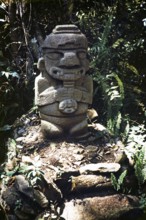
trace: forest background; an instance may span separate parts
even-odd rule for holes
[[[146,1],[144,0],[85,0],[21,0],[0,0],[0,137],[4,138],[11,129],[12,125],[16,118],[24,114],[30,109],[34,107],[34,79],[39,73],[37,66],[38,59],[42,56],[41,45],[46,36],[50,33],[55,26],[59,24],[76,24],[86,36],[88,40],[88,54],[90,62],[90,68],[89,73],[92,77],[94,82],[94,88],[93,107],[98,111],[98,122],[105,126],[116,136],[120,136],[124,142],[127,140],[130,134],[138,138],[145,137],[146,103],[146,28],[143,24],[143,20],[146,16]],[[144,138],[140,139],[144,142]]]

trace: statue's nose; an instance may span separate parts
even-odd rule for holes
[[[75,66],[79,66],[80,64],[79,60],[75,52],[66,52],[68,53],[64,53],[64,55],[62,59],[60,61],[60,65],[63,66],[69,66],[67,67]]]

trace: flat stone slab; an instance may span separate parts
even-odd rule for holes
[[[119,163],[98,163],[94,164],[88,164],[80,167],[79,170],[80,174],[82,174],[90,171],[91,172],[97,172],[104,173],[108,172],[110,173],[119,171],[119,170],[121,167]]]
[[[137,218],[140,213],[138,198],[135,196],[128,195],[130,196],[128,196],[115,194],[115,195],[106,196],[102,197],[97,196],[78,199],[72,200],[65,203],[65,207],[62,216],[65,220],[122,220],[120,219],[128,220],[132,220]]]
[[[105,177],[101,175],[79,175],[81,176],[73,177],[73,176],[71,177],[72,183],[72,187],[71,191],[74,192],[84,192],[86,190],[91,191],[91,189],[93,189],[97,191],[99,191],[102,187],[103,189],[110,188],[112,186],[111,183],[110,179]]]

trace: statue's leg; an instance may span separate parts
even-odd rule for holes
[[[55,137],[53,138],[61,136],[63,133],[63,129],[59,126],[47,121],[43,120],[41,120],[41,130],[44,135],[50,137]]]
[[[88,135],[88,124],[86,119],[84,119],[84,120],[77,124],[71,128],[69,133],[70,133],[71,136],[80,137],[82,137],[83,135],[83,137]]]

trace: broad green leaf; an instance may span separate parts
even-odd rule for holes
[[[123,172],[122,173],[119,177],[118,182],[119,185],[121,185],[125,182],[124,181],[127,174],[127,170],[126,170]]]
[[[112,172],[111,174],[111,181],[113,186],[116,191],[117,189],[117,180],[114,174]]]

